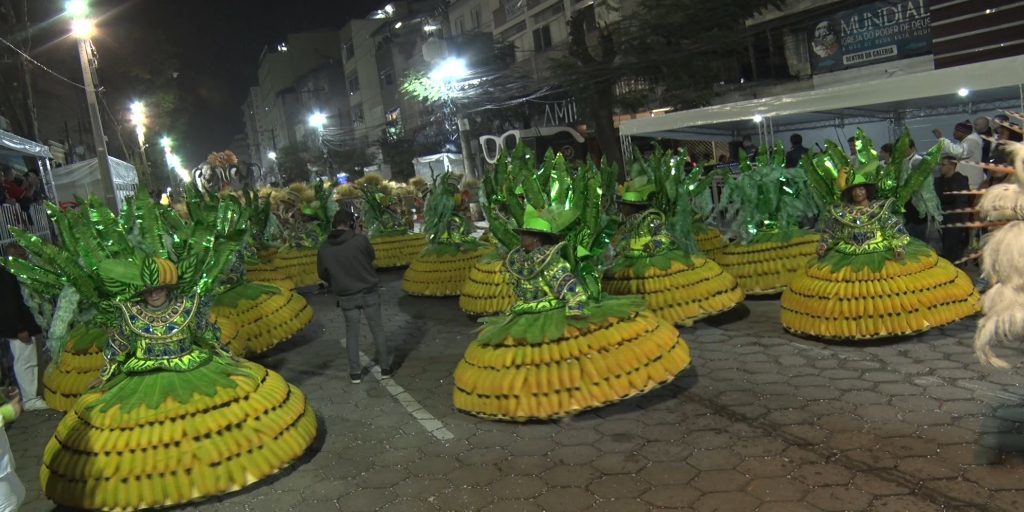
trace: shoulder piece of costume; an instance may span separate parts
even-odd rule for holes
[[[629,216],[618,229],[613,245],[617,254],[627,257],[645,257],[656,256],[673,249],[675,245],[670,235],[666,229],[666,215],[659,210],[651,208],[642,212]]]

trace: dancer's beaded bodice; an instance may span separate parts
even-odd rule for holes
[[[824,224],[821,243],[829,250],[835,250],[847,254],[863,254],[890,251],[900,251],[909,242],[909,237],[900,219],[891,213],[889,209],[891,201],[874,201],[865,206],[844,203],[835,205],[829,209]]]
[[[560,243],[552,246],[542,246],[531,251],[525,251],[521,246],[510,252],[506,258],[506,267],[512,275],[512,284],[517,297],[517,302],[512,309],[512,313],[526,313],[547,311],[563,307],[572,315],[582,314],[587,295],[578,282],[576,276],[572,274],[569,263],[558,254],[564,243]]]

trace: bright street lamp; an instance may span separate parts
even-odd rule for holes
[[[71,24],[72,31],[71,32],[74,37],[80,40],[86,40],[91,38],[95,33],[95,25],[93,20],[86,18],[80,18],[78,19],[74,19]]]
[[[160,145],[166,150],[172,149],[173,143],[172,139],[168,136],[163,136],[160,140]]]
[[[74,19],[83,18],[89,15],[89,6],[87,0],[70,0],[65,3],[65,14]]]
[[[429,77],[432,81],[446,83],[456,81],[466,77],[469,73],[466,61],[460,58],[450,57],[443,61],[431,71]]]
[[[327,117],[324,113],[320,112],[313,112],[309,117],[308,121],[310,126],[319,129],[317,130],[322,130],[325,125],[327,121]]]
[[[130,106],[130,121],[135,127],[140,147],[144,146],[145,125],[147,120],[145,105],[140,101],[135,101]]]
[[[274,151],[270,151],[267,153],[267,157],[271,160],[272,160],[276,161],[277,155],[278,154]]]

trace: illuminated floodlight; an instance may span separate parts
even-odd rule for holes
[[[85,18],[72,20],[71,27],[71,32],[73,36],[79,39],[89,39],[96,33],[95,24],[93,20]]]
[[[470,73],[465,60],[460,58],[451,57],[441,62],[430,74],[430,80],[437,82],[447,82],[456,81],[466,77]]]
[[[324,113],[320,112],[313,112],[309,117],[308,121],[310,126],[318,129],[322,129],[326,125],[327,117]]]
[[[87,17],[89,13],[89,6],[87,0],[71,0],[66,2],[65,3],[65,13],[73,19],[79,19]]]
[[[760,114],[755,114],[752,119],[754,123],[761,123],[763,120],[763,116]]]
[[[962,87],[963,88],[958,89],[957,94],[962,97],[966,97],[970,92],[970,90]]]

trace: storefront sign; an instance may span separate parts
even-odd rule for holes
[[[930,53],[931,49],[930,11],[928,0],[891,0],[872,3],[842,12],[817,22],[811,27],[810,48],[812,68],[815,73],[828,72]]]

